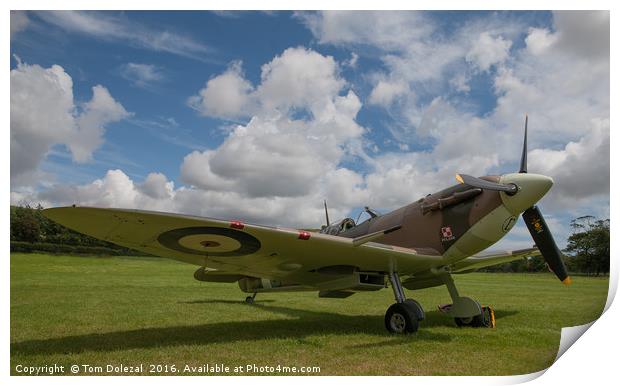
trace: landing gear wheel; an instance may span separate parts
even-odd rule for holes
[[[417,317],[418,321],[421,321],[425,319],[425,313],[419,302],[413,299],[407,299],[406,298],[405,303],[410,305],[408,306],[411,307]]]
[[[385,325],[388,331],[399,334],[413,333],[417,331],[419,324],[417,315],[414,307],[409,303],[403,302],[405,303],[396,303],[389,307],[385,315]]]
[[[251,296],[247,296],[245,300],[246,303],[249,304],[253,304],[254,302],[254,301],[256,294],[255,294]]]

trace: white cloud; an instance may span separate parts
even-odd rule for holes
[[[181,168],[181,175],[185,182],[201,189],[224,192],[232,191],[247,197],[301,197],[317,191],[322,184],[321,179],[324,174],[335,169],[345,153],[343,147],[349,141],[359,138],[364,131],[354,120],[362,104],[354,93],[349,90],[346,95],[339,95],[346,83],[339,75],[338,65],[333,58],[301,47],[290,48],[262,66],[261,83],[254,88],[250,83],[242,78],[239,68],[235,67],[212,79],[200,93],[203,106],[210,106],[208,113],[225,118],[244,112],[254,114],[248,123],[234,127],[225,141],[216,149],[192,153],[186,156]],[[220,86],[215,82],[233,75],[235,84],[242,84],[244,97],[253,100],[253,109],[238,107],[236,94],[232,102],[224,105],[232,107],[229,111],[217,110],[209,102],[209,96]],[[298,112],[306,113],[302,119],[294,118]]]
[[[560,198],[563,202],[556,202],[557,205],[568,205],[575,200],[587,198],[599,195],[605,196],[609,194],[610,180],[609,170],[610,158],[610,120],[593,119],[589,125],[589,129],[579,141],[569,143],[562,149],[557,150],[551,149],[535,149],[529,152],[528,156],[530,172],[538,173],[553,176],[555,183],[553,195]]]
[[[173,197],[174,191],[174,182],[168,181],[165,175],[161,173],[149,173],[147,177],[142,184],[137,187],[142,193],[151,198],[156,199],[168,199]]]
[[[528,35],[525,40],[528,51],[534,55],[538,55],[543,53],[552,45],[557,41],[557,35],[551,33],[548,29],[544,28],[530,28]]]
[[[121,66],[120,73],[123,78],[131,82],[135,86],[145,88],[164,79],[163,71],[158,66],[151,64],[145,64],[129,62]]]
[[[26,184],[37,176],[37,167],[53,144],[65,144],[71,151],[75,161],[84,162],[90,159],[94,150],[101,144],[106,125],[130,116],[123,106],[112,98],[107,89],[99,85],[93,87],[93,98],[78,109],[73,98],[73,83],[71,78],[58,64],[47,68],[21,63],[18,58],[17,67],[11,71],[11,167],[12,185]]]
[[[226,71],[222,74],[211,78],[206,84],[204,88],[200,90],[198,95],[193,96],[189,98],[188,102],[190,106],[200,112],[202,115],[230,119],[248,116],[251,112],[250,104],[251,100],[250,94],[253,90],[251,83],[245,79],[242,70],[242,63],[238,61],[232,63]]]
[[[507,40],[500,36],[494,38],[488,32],[484,32],[479,35],[477,40],[466,55],[465,58],[468,62],[472,63],[478,67],[481,71],[488,71],[491,66],[504,62],[508,58],[509,52],[512,42]]]
[[[205,190],[189,187],[174,189],[173,185],[163,174],[153,173],[141,184],[135,182],[120,170],[109,170],[104,177],[83,185],[57,185],[43,192],[11,192],[11,204],[29,203],[34,205],[41,203],[44,207],[72,205],[154,210],[207,216],[225,219],[239,219],[250,222],[267,224],[302,227],[319,227],[324,221],[324,216],[321,195],[315,194],[298,197],[246,197],[236,192]],[[335,199],[330,205],[330,214],[334,219],[343,217],[346,213]]]
[[[75,134],[65,139],[65,143],[69,146],[74,158],[77,162],[86,162],[92,158],[92,153],[103,143],[104,126],[109,123],[116,122],[128,117],[130,114],[126,111],[122,105],[113,98],[105,87],[98,85],[92,88],[93,96],[91,100],[83,105],[81,113],[75,117]]]
[[[36,15],[46,22],[67,31],[79,33],[105,40],[112,40],[151,50],[166,52],[201,60],[208,60],[207,55],[212,53],[211,49],[205,45],[196,41],[190,37],[169,31],[164,28],[154,29],[145,26],[122,15],[114,16],[107,12],[79,11],[37,11]]]
[[[368,99],[369,103],[376,105],[380,105],[385,107],[389,107],[398,97],[407,94],[409,90],[406,84],[402,82],[390,82],[381,80],[376,84],[371,93]]]
[[[261,83],[256,92],[263,109],[280,111],[285,113],[295,108],[309,111],[316,116],[333,104],[333,100],[347,82],[338,75],[338,65],[332,56],[324,56],[314,51],[299,47],[286,49],[280,56],[276,56],[272,61],[263,65],[261,69]]]

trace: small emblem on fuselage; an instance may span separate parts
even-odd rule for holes
[[[451,241],[455,239],[452,230],[450,226],[446,226],[441,228],[441,241],[444,242]]]

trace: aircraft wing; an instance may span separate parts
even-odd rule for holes
[[[456,273],[466,273],[474,271],[478,269],[508,262],[524,258],[530,256],[537,256],[541,255],[540,251],[536,248],[527,248],[518,250],[486,253],[472,256],[451,265],[451,272]]]
[[[146,211],[81,207],[48,208],[42,212],[45,216],[73,230],[119,245],[156,255],[214,269],[227,274],[236,274],[273,279],[286,279],[304,283],[312,283],[314,279],[310,273],[324,267],[343,266],[356,266],[362,271],[389,271],[393,269],[402,274],[424,271],[443,264],[441,256],[418,253],[415,249],[396,247],[372,242],[381,236],[373,234],[354,239],[293,229],[270,227],[206,218]]]

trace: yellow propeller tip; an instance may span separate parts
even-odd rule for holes
[[[572,280],[570,276],[567,276],[563,281],[562,279],[562,283],[566,285],[570,285],[572,284]]]
[[[457,178],[455,179],[461,183],[465,183],[464,182],[462,178],[459,174],[456,174],[455,178]]]

